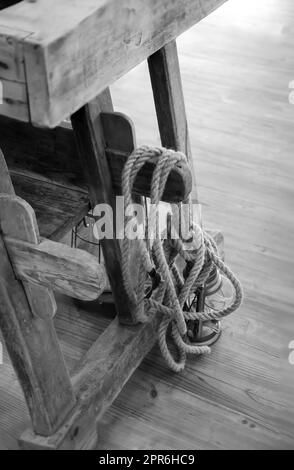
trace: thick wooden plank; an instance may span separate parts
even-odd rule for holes
[[[24,290],[20,282],[16,280],[1,235],[0,242],[1,263],[0,268],[0,291],[1,307],[0,322],[1,330],[15,370],[17,374],[25,396],[35,431],[42,435],[48,435],[58,428],[73,405],[74,398],[70,381],[63,360],[51,319],[47,316],[37,316],[33,315],[28,303]]]
[[[14,236],[23,241],[37,244],[39,240],[39,234],[34,212],[26,202],[15,196],[3,155],[0,154],[0,167],[3,171],[0,178],[0,221],[1,233],[0,246],[1,256],[0,279],[0,293],[1,303],[0,326],[13,364],[22,386],[30,413],[35,431],[42,435],[48,435],[56,430],[72,406],[75,400],[69,378],[53,325],[52,318],[57,310],[53,292],[45,286],[37,286],[25,280],[23,283],[17,281],[2,237]]]
[[[113,111],[111,98],[109,89],[106,89],[101,95],[74,114],[71,119],[82,163],[88,184],[90,197],[93,208],[96,204],[105,203],[111,206],[115,215],[116,201],[110,171],[105,152],[105,144],[103,138],[103,129],[100,114]],[[102,247],[106,270],[108,275],[117,311],[121,320],[126,323],[133,323],[133,318],[132,312],[135,312],[136,305],[131,305],[124,288],[120,260],[121,254],[118,238],[108,239],[105,238],[100,241]],[[130,127],[130,131],[133,138],[129,142],[130,146],[129,153],[134,149],[134,138],[132,129]],[[108,222],[113,225],[113,219]],[[108,213],[105,217],[109,217]]]
[[[123,167],[134,146],[134,134],[132,122],[126,116],[121,113],[103,113],[101,117],[102,121],[106,150],[106,154],[108,161],[115,194],[121,195],[121,178]],[[167,181],[165,190],[162,196],[162,201],[169,202],[179,202],[185,200],[192,190],[192,174],[189,166],[184,163],[179,163],[171,172]],[[152,176],[157,160],[155,157],[153,160],[144,165],[137,175],[133,188],[133,193],[136,195],[149,197]]]
[[[106,275],[103,267],[98,262],[97,258],[84,251],[77,248],[71,248],[65,245],[48,240],[42,240],[37,244],[28,243],[9,237],[5,237],[5,241],[12,265],[17,278],[24,281],[45,286],[53,290],[81,300],[95,300],[105,288],[106,280]]]
[[[107,86],[136,65],[221,5],[226,0],[151,0],[147,2],[143,0],[123,0],[119,2],[115,0],[85,0],[81,2],[73,2],[69,0],[38,0],[38,2],[21,2],[11,8],[0,11],[0,23],[3,27],[30,33],[27,38],[23,40],[29,100],[30,116],[33,123],[53,128],[64,119],[92,99]]]
[[[165,202],[176,203],[186,200],[192,189],[192,174],[189,166],[184,163],[179,163],[170,173],[161,200]],[[116,195],[122,195],[121,182],[122,169],[129,155],[111,150],[106,149],[106,154],[109,162],[114,191]],[[133,186],[133,195],[150,197],[150,189],[153,172],[156,164],[157,157],[145,164],[138,174]]]
[[[0,113],[24,121],[29,121],[29,108],[25,75],[24,59],[23,42],[30,33],[9,27],[7,28],[1,25],[1,19],[0,22]]]
[[[153,54],[148,59],[149,71],[150,75],[161,140],[163,146],[169,148],[183,152],[187,157],[191,168],[193,180],[193,191],[192,196],[193,202],[197,202],[197,197],[196,182],[188,130],[188,129],[180,70],[177,50],[176,41],[172,41]]]
[[[14,208],[9,205],[14,198],[8,196],[15,196],[15,192],[4,157],[0,149],[0,197],[1,197],[9,201],[7,205],[1,209],[4,214],[4,219],[10,219],[7,229],[7,233],[13,232],[14,236],[23,237],[22,239],[33,243],[37,243],[39,238],[38,229],[34,217],[29,218],[29,227],[25,227],[25,223],[28,217],[24,217],[21,223],[22,226],[20,230],[18,225],[19,221],[16,213],[14,218],[10,217],[13,212]],[[52,318],[56,312],[56,302],[52,291],[45,287],[36,286],[29,283],[23,283],[27,298],[33,313],[37,315],[47,315]],[[2,204],[6,204],[2,198]]]
[[[10,170],[10,175],[17,195],[28,202],[33,208],[36,214],[40,232],[43,237],[58,241],[87,214],[90,208],[89,199],[87,192],[81,188],[55,183],[30,172]]]

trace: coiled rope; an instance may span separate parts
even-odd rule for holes
[[[125,219],[125,230],[129,219],[127,209],[132,203],[132,189],[137,174],[144,165],[155,157],[157,161],[152,178],[150,196],[151,209],[148,218],[148,228],[153,240],[152,249],[148,250],[146,241],[142,239],[137,240],[139,247],[139,270],[137,286],[133,286],[130,272],[132,268],[130,264],[131,243],[127,232],[122,242],[122,268],[124,285],[130,300],[135,308],[137,321],[148,321],[151,315],[162,314],[163,318],[159,326],[158,339],[160,350],[169,368],[176,372],[182,371],[185,366],[187,354],[207,354],[211,349],[207,346],[202,346],[191,343],[187,335],[187,321],[201,321],[218,320],[235,311],[241,304],[243,294],[241,284],[229,268],[219,257],[217,247],[214,241],[198,224],[192,223],[191,228],[192,241],[187,251],[184,241],[179,237],[165,237],[166,233],[158,234],[158,208],[170,171],[180,162],[187,162],[186,156],[182,153],[167,149],[147,146],[142,146],[134,151],[129,157],[124,167],[122,178],[122,187],[124,199]],[[218,311],[210,309],[198,313],[193,303],[188,310],[186,307],[189,300],[198,287],[203,286],[214,266],[230,281],[234,292],[229,304],[223,309]],[[146,299],[145,288],[149,277],[159,272],[161,281],[150,297]],[[181,274],[175,262],[176,256],[180,256],[185,260],[187,269]],[[167,343],[168,330],[178,353],[176,359],[171,352]]]

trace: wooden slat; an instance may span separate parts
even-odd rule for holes
[[[15,192],[3,154],[0,149],[0,197],[2,197],[2,204],[5,204],[5,198],[7,201],[7,206],[1,208],[4,213],[4,218],[10,218],[7,230],[8,234],[14,231],[14,236],[20,237],[22,234],[22,240],[34,243],[38,243],[39,237],[39,232],[34,217],[29,218],[29,227],[24,226],[27,219],[25,216],[21,222],[21,226],[20,232],[19,229],[17,215],[13,213],[14,207],[11,207],[11,202],[14,198]],[[53,317],[56,312],[56,302],[52,291],[44,286],[36,286],[24,281],[23,286],[25,290],[27,298],[33,313],[38,316],[43,314],[46,316]]]
[[[43,312],[38,316],[32,313],[22,284],[16,279],[1,235],[0,240],[1,261],[0,266],[0,291],[1,307],[0,322],[1,330],[5,340],[8,351],[23,389],[35,431],[44,436],[49,435],[58,428],[72,407],[75,400],[69,378],[58,343],[51,317]],[[29,234],[30,221],[33,221],[33,215],[27,206],[27,221],[25,210],[20,218],[14,213],[15,219],[9,211],[5,217],[5,206],[0,205],[1,211],[0,220],[2,232],[6,235],[16,233],[25,235],[25,229]]]
[[[27,243],[10,237],[5,237],[5,243],[16,275],[18,279],[47,287],[53,290],[70,296],[78,299],[90,301],[96,299],[105,288],[106,280],[106,275],[104,270],[96,258],[83,250],[75,248],[71,248],[65,245],[48,240],[43,240],[38,244]]]
[[[54,127],[64,119],[92,99],[107,86],[136,65],[221,5],[226,0],[151,0],[147,2],[143,0],[123,0],[119,2],[112,0],[73,2],[69,0],[38,0],[38,2],[22,2],[6,10],[0,11],[0,25],[11,30],[11,36],[15,29],[30,33],[27,38],[23,40],[31,122],[44,126]],[[23,114],[19,119],[27,119]]]
[[[190,143],[185,107],[182,84],[178,57],[177,50],[176,41],[172,41],[153,54],[148,59],[149,69],[154,99],[162,145],[165,147],[181,151],[187,156],[191,168],[193,181],[193,191],[192,198],[195,203],[197,199],[196,182]]]
[[[167,180],[166,187],[161,198],[162,201],[172,203],[180,202],[186,199],[192,190],[192,176],[190,168],[186,163],[178,163],[175,168],[171,171]],[[129,155],[107,149],[106,152],[107,158],[109,162],[114,191],[116,195],[122,195],[121,182],[122,169]],[[132,193],[135,195],[150,197],[150,189],[153,172],[156,164],[157,157],[145,164],[138,174],[134,183]]]
[[[111,206],[114,214],[116,205],[115,196],[110,171],[105,152],[105,144],[103,138],[103,130],[100,113],[113,112],[112,102],[109,89],[106,89],[101,95],[81,109],[72,116],[72,123],[82,163],[89,186],[89,192],[91,201],[93,206],[100,203],[105,203]],[[126,323],[132,323],[136,305],[131,305],[124,288],[121,267],[121,255],[119,241],[115,238],[111,239],[102,239],[101,243],[106,270],[108,275],[117,311],[121,320]],[[129,154],[135,148],[132,126],[129,126],[129,134],[126,138],[129,143]],[[111,219],[110,224],[114,223]]]
[[[58,241],[88,213],[90,207],[88,195],[86,191],[79,188],[69,187],[49,181],[37,175],[19,171],[10,171],[11,177],[17,195],[28,202],[32,206],[35,211],[41,235],[46,238]]]

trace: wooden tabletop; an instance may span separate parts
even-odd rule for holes
[[[0,113],[23,121],[29,121],[40,126],[55,127],[65,118],[91,100],[102,90],[157,50],[199,21],[227,0],[85,0],[81,1],[63,0],[37,0],[33,2],[22,1],[0,11],[0,99],[3,93],[3,102],[0,106]]]

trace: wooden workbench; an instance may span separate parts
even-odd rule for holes
[[[0,113],[24,121],[29,121],[39,126],[55,127],[64,119],[80,108],[117,79],[221,5],[226,0],[84,0],[80,1],[62,0],[38,0],[34,2],[22,1],[0,12],[0,79],[3,85],[4,103],[1,107]]]
[[[117,316],[81,359],[70,375],[64,361],[52,319],[56,308],[52,290],[74,293],[74,286],[80,283],[79,298],[87,301],[92,287],[101,289],[100,275],[93,264],[91,280],[84,267],[94,261],[79,252],[67,251],[63,259],[70,269],[58,270],[58,253],[65,249],[51,240],[58,240],[98,203],[107,203],[115,212],[114,196],[120,194],[120,177],[123,164],[136,145],[134,127],[126,116],[114,112],[108,85],[146,58],[148,63],[162,144],[166,147],[185,152],[190,164],[178,165],[170,175],[162,199],[171,202],[180,202],[186,199],[192,188],[191,153],[175,38],[224,2],[208,0],[159,1],[124,0],[120,2],[87,0],[82,2],[38,0],[34,2],[22,1],[0,11],[0,77],[3,89],[3,103],[0,107],[3,148],[8,168],[2,156],[1,195],[1,232],[0,246],[3,262],[0,268],[2,305],[1,327],[9,353],[23,389],[32,419],[33,429],[26,432],[19,441],[24,448],[43,449],[81,448],[94,430],[96,419],[112,402],[155,342],[160,316],[144,324],[137,324],[135,312],[138,306],[132,304],[125,291],[122,277],[120,247],[117,239],[102,240],[101,244]],[[139,174],[134,194],[148,196],[155,160]],[[36,276],[30,264],[28,253],[36,260],[50,260],[49,281],[40,268]],[[80,267],[85,279],[75,279],[73,265]],[[72,127],[61,123],[70,115]],[[39,228],[49,238],[45,240],[39,237]],[[16,222],[10,216],[13,211],[17,212]],[[24,153],[23,142],[29,143]]]

